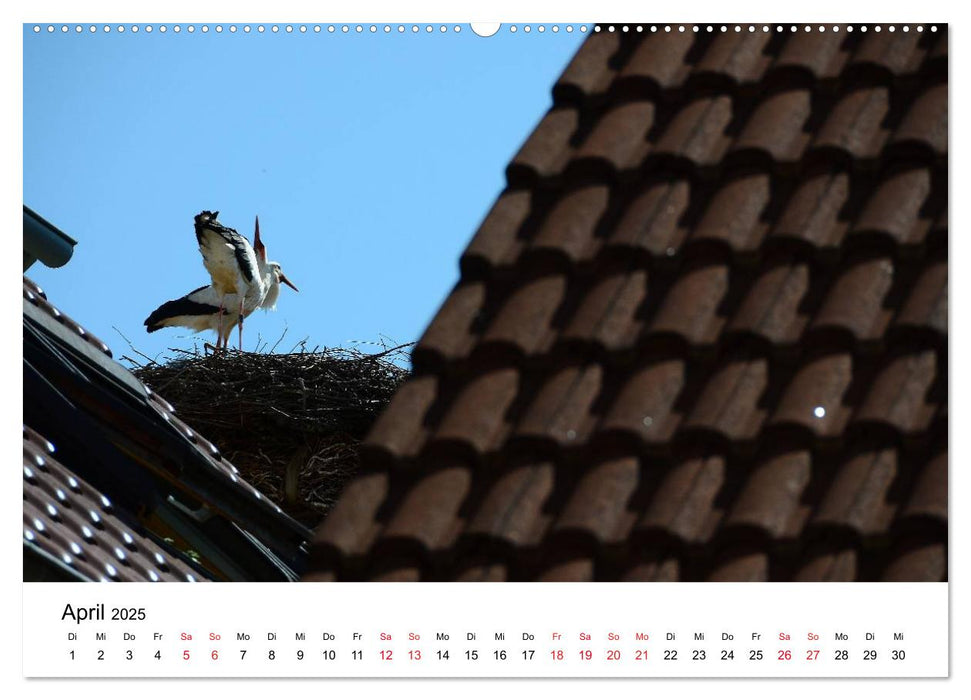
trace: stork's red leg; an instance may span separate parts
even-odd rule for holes
[[[243,323],[244,319],[243,314],[243,298],[241,295],[240,299],[239,310],[239,350],[242,351],[242,339]]]
[[[225,313],[224,294],[220,299],[220,306],[218,314],[219,314],[217,328],[217,348],[221,345],[225,348],[224,337],[224,311]]]

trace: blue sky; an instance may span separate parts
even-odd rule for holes
[[[276,313],[257,312],[247,320],[243,347],[254,350],[258,333],[272,344],[288,329],[277,351],[287,351],[306,337],[310,346],[348,346],[357,341],[416,341],[458,277],[457,259],[503,186],[503,168],[550,105],[550,87],[584,38],[581,33],[500,32],[491,38],[477,37],[464,25],[460,33],[354,33],[270,33],[173,32],[169,32],[46,33],[24,26],[24,203],[80,242],[70,263],[56,270],[37,263],[26,273],[44,288],[52,301],[112,346],[116,356],[131,354],[119,331],[147,356],[166,355],[169,347],[190,348],[213,335],[168,328],[148,336],[141,322],[157,305],[209,282],[193,237],[192,216],[204,209],[220,210],[220,220],[250,237],[257,213],[270,259],[278,260],[301,293],[284,288]]]

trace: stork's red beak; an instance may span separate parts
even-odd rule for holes
[[[299,292],[299,291],[295,285],[280,272],[280,281],[285,284],[292,288],[294,291]]]
[[[266,254],[265,247],[260,238],[259,220],[257,214],[255,223],[254,244],[254,251],[260,256],[265,263],[266,260]]]

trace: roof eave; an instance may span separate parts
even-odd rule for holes
[[[44,219],[24,204],[23,211],[23,228],[24,272],[30,267],[35,260],[40,260],[49,267],[61,267],[71,259],[77,241],[72,238]]]

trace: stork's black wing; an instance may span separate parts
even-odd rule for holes
[[[229,274],[230,266],[234,269],[238,269],[247,283],[252,283],[258,273],[255,253],[250,243],[234,229],[223,225],[216,218],[218,212],[203,211],[195,217],[195,230],[198,243],[206,266],[218,287],[225,289],[229,284],[219,281]],[[228,255],[231,250],[232,258]]]

